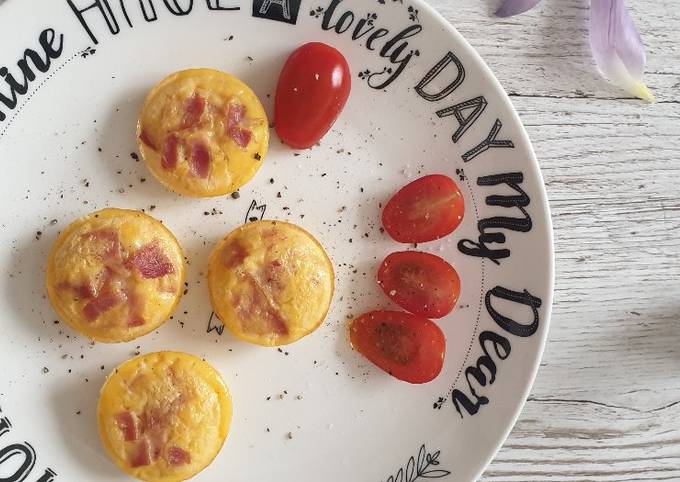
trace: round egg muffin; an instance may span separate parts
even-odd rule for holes
[[[332,264],[323,248],[312,235],[301,228],[287,222],[265,220],[248,223],[234,230],[214,248],[209,261],[209,286],[211,301],[215,312],[224,324],[238,337],[255,344],[273,346],[291,343],[314,331],[323,321],[329,309],[334,289],[334,274]]]
[[[177,304],[183,291],[185,266],[182,251],[174,235],[157,220],[141,212],[121,209],[105,209],[77,219],[62,232],[53,244],[48,260],[46,274],[47,291],[51,304],[62,319],[78,332],[94,340],[104,342],[120,342],[132,340],[155,329],[167,319]]]
[[[157,179],[168,188],[178,193],[198,197],[217,196],[233,192],[252,178],[260,167],[268,149],[269,129],[267,116],[257,96],[245,83],[230,74],[210,69],[192,69],[171,74],[152,89],[145,102],[137,127],[139,149],[148,167]]]
[[[110,374],[101,390],[97,411],[99,433],[104,447],[111,458],[128,475],[149,482],[171,482],[185,480],[192,477],[209,465],[221,449],[228,432],[232,415],[232,403],[227,388],[218,372],[206,362],[192,355],[176,352],[159,352],[139,356],[123,363]]]

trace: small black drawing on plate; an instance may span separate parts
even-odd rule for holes
[[[257,220],[262,220],[265,214],[267,206],[266,204],[258,205],[256,200],[253,200],[251,203],[245,218],[245,223],[259,221]]]
[[[208,322],[207,331],[205,332],[210,333],[216,331],[218,335],[222,335],[225,327],[224,325],[214,312],[211,312]]]
[[[424,443],[420,448],[417,458],[411,456],[408,461],[406,466],[399,469],[396,474],[387,478],[386,482],[412,482],[420,480],[433,479],[437,479],[444,478],[452,473],[447,470],[436,468],[440,463],[438,459],[440,454],[439,450],[431,454],[427,452]]]
[[[83,58],[87,58],[87,57],[95,54],[96,53],[96,49],[90,46],[79,52],[79,55]]]
[[[296,24],[301,2],[301,0],[253,0],[253,16],[292,24]]]

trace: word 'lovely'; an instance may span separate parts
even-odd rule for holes
[[[395,33],[386,28],[378,28],[374,23],[373,19],[367,16],[358,18],[356,14],[348,9],[339,14],[338,7],[344,0],[333,0],[325,10],[322,21],[322,30],[333,30],[338,34],[351,33],[352,40],[365,39],[365,47],[372,51],[378,50],[380,57],[389,59],[394,68],[385,69],[381,72],[369,75],[368,85],[375,89],[383,89],[396,80],[410,62],[414,55],[419,55],[418,50],[410,49],[408,39],[418,35],[423,29],[421,25],[417,24],[409,26]]]
[[[61,56],[63,49],[63,34],[57,35],[53,29],[46,29],[41,32],[38,41],[41,49],[35,50],[29,48],[25,49],[23,56],[17,63],[19,74],[12,74],[6,66],[0,67],[0,75],[4,80],[4,85],[0,85],[0,121],[4,121],[8,116],[2,109],[15,110],[19,101],[19,97],[24,95],[28,92],[30,83],[36,80],[36,72],[47,73],[50,69],[53,61]]]
[[[18,443],[9,443],[5,444],[4,440],[11,431],[12,425],[9,419],[2,412],[0,408],[0,475],[0,480],[4,482],[19,482],[26,481],[29,476],[33,474],[33,470],[35,466],[37,457],[35,450],[28,442]],[[37,482],[54,482],[57,475],[52,469],[48,468],[41,474],[39,478],[33,479]]]
[[[132,2],[121,0],[114,2],[107,0],[66,0],[70,7],[94,44],[98,44],[98,40],[91,28],[91,23],[98,24],[102,16],[111,34],[116,35],[121,31],[120,25],[123,18],[131,29],[134,25],[131,17],[135,12],[147,22],[158,21],[157,4],[161,4],[160,0],[136,0]],[[192,12],[194,5],[194,0],[161,0],[169,14],[177,16],[185,16]],[[239,0],[206,0],[207,8],[212,11],[227,11],[240,10]],[[117,4],[117,9],[112,8],[112,3]],[[130,3],[136,6],[129,7]]]

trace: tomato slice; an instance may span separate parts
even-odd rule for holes
[[[292,53],[282,69],[277,86],[275,102],[275,128],[282,141],[293,148],[308,148],[316,144],[330,129],[342,110],[349,96],[351,85],[351,76],[347,62],[343,55],[331,46],[317,42],[311,42],[303,45]]]
[[[456,183],[449,176],[435,174],[420,178],[406,185],[391,198],[383,210],[382,218],[383,226],[390,236],[397,241],[407,243],[417,243],[431,241],[442,238],[454,231],[462,221],[464,214],[464,199],[460,190]]]
[[[352,320],[350,327],[350,339],[353,347],[385,372],[401,380],[415,384],[427,383],[437,377],[443,366],[445,351],[445,337],[440,328],[433,322],[426,318],[408,313],[392,311],[372,311]]]
[[[422,252],[409,251],[392,253],[381,264],[378,273],[378,282],[387,296],[404,309],[412,313],[429,318],[442,318],[453,310],[460,294],[460,279],[455,269],[443,259],[435,255]]]

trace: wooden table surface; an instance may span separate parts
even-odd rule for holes
[[[556,250],[556,288],[551,330],[541,369],[521,418],[481,481],[607,481],[680,480],[680,234],[680,11],[677,0],[627,0],[647,46],[648,64],[647,81],[659,100],[655,105],[646,105],[603,81],[595,71],[588,44],[588,2],[584,0],[544,0],[533,12],[507,20],[491,16],[497,0],[429,0],[476,48],[509,93],[532,139],[546,183],[554,222]]]

